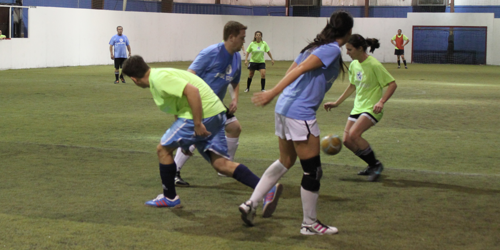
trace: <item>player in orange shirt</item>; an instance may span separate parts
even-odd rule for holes
[[[404,65],[405,65],[405,69],[407,69],[407,66],[406,61],[404,55],[404,46],[406,46],[409,42],[410,40],[406,36],[402,34],[402,30],[400,29],[398,29],[398,34],[393,37],[391,41],[391,43],[395,46],[395,55],[397,55],[398,69],[400,68],[400,57],[402,57]]]

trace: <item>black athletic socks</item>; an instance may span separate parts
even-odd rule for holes
[[[174,199],[176,197],[175,182],[176,169],[177,169],[175,162],[173,164],[165,165],[160,163],[159,165],[161,180],[162,180],[163,192],[164,196],[170,199]]]

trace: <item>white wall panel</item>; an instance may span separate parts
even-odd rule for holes
[[[455,6],[462,5],[466,5],[489,6],[500,5],[500,1],[498,0],[454,0]]]
[[[223,26],[229,20],[238,21],[248,26],[245,48],[250,42],[256,29],[264,32],[264,40],[269,43],[274,60],[293,60],[302,48],[320,32],[326,24],[327,18],[295,17],[204,15],[110,11],[102,10],[36,7],[30,10],[29,38],[19,38],[0,42],[0,55],[9,60],[0,60],[0,69],[7,69],[112,64],[109,53],[109,40],[116,32],[117,25],[124,26],[124,34],[129,37],[133,54],[142,55],[148,62],[171,61],[189,61],[194,59],[201,49],[222,40]],[[443,26],[484,26],[488,27],[487,50],[487,64],[500,65],[500,57],[494,57],[494,51],[500,51],[500,20],[495,20],[493,13],[409,13],[407,18],[355,18],[354,33],[359,33],[365,37],[372,37],[380,39],[381,47],[375,51],[374,56],[383,62],[395,62],[394,49],[390,41],[400,27],[410,39],[409,49],[412,45],[412,25]],[[350,61],[344,49],[344,60]],[[411,61],[410,48],[406,60]]]

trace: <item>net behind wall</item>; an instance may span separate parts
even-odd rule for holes
[[[443,64],[486,64],[486,37],[487,31],[486,27],[428,27],[414,26],[413,31],[413,47],[412,60],[416,63]]]

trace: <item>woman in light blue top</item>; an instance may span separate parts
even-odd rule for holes
[[[300,232],[305,235],[313,235],[334,234],[338,232],[337,228],[323,224],[316,217],[316,206],[319,195],[320,181],[322,174],[320,152],[319,128],[316,119],[316,112],[323,100],[325,94],[331,87],[340,71],[345,72],[346,68],[342,61],[340,48],[347,42],[352,32],[353,22],[352,16],[344,11],[339,11],[332,14],[326,26],[314,40],[304,48],[289,68],[284,78],[273,88],[268,91],[255,93],[252,102],[258,106],[264,106],[271,102],[277,95],[281,93],[275,108],[275,133],[279,138],[280,158],[272,164],[265,172],[249,200],[239,206],[244,223],[252,225],[258,203],[277,182],[294,164],[298,156],[304,172],[301,184],[301,194],[303,209],[303,220]],[[266,198],[264,202],[264,209],[268,204],[277,205]]]

